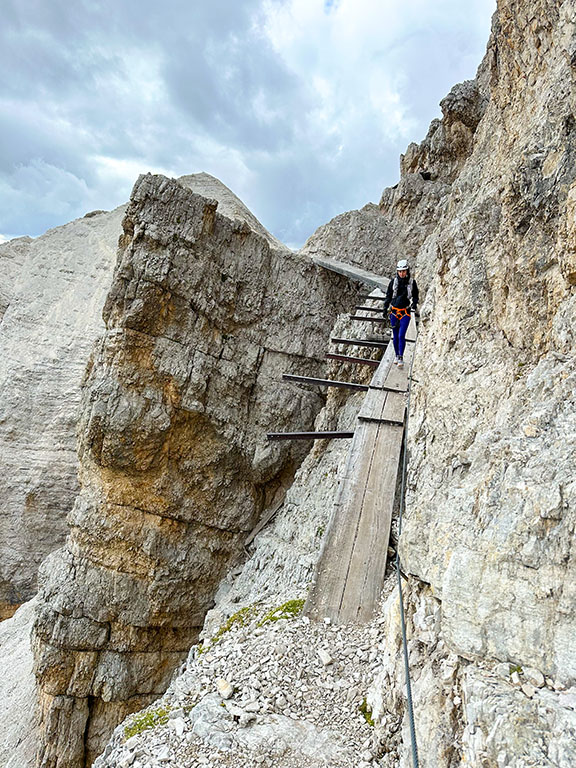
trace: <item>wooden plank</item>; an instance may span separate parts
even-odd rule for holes
[[[369,390],[363,401],[358,417],[359,419],[370,420],[376,420],[380,418],[383,410],[386,398],[388,394],[388,390],[374,388]]]
[[[375,341],[354,339],[332,338],[331,342],[335,344],[345,344],[353,346],[363,346],[373,348],[384,348],[388,347],[389,342],[379,342]]]
[[[366,391],[369,389],[369,385],[357,384],[357,383],[334,380],[322,379],[311,377],[288,374],[283,374],[283,378],[284,380],[316,385],[323,386],[343,388],[347,388],[362,391]]]
[[[356,501],[361,505],[358,525],[346,578],[346,583],[337,619],[339,623],[370,621],[382,589],[387,557],[387,552],[403,433],[403,428],[381,424],[376,426],[377,432],[374,451],[371,458],[371,469],[362,498]]]
[[[320,431],[316,432],[279,432],[267,433],[267,438],[270,440],[289,440],[293,439],[310,440],[323,439],[346,438],[351,438],[354,436],[354,432],[335,431]]]
[[[414,345],[407,345],[404,352],[404,365],[402,369],[393,364],[389,369],[384,381],[382,385],[398,391],[406,391],[408,388],[408,374],[410,370],[413,355]]]
[[[370,388],[364,400],[359,413],[359,418],[364,417],[365,419],[376,420],[382,418],[382,414],[388,394],[391,390],[384,383],[388,376],[393,363],[394,355],[393,347],[390,341],[387,350],[383,358],[370,383]]]
[[[358,424],[350,448],[344,473],[333,508],[311,590],[304,611],[311,618],[320,619],[327,616],[336,622],[362,622],[370,620],[380,597],[384,579],[391,522],[401,455],[404,429],[398,422],[403,422],[406,402],[405,394],[413,351],[411,344],[405,353],[405,367],[401,369],[393,365],[394,351],[391,342],[373,377],[358,418]]]
[[[312,618],[319,619],[326,617],[337,620],[344,591],[348,567],[352,554],[355,535],[359,522],[360,507],[354,503],[355,499],[367,483],[370,462],[365,459],[371,455],[374,449],[378,426],[374,424],[363,424],[357,432],[349,451],[346,465],[325,535],[322,549],[316,568],[314,581],[303,611]]]
[[[382,308],[376,307],[363,306],[359,305],[354,309],[361,311],[371,311],[382,312],[386,311]]]
[[[365,398],[358,416],[358,420],[375,421],[402,424],[404,420],[404,415],[406,403],[405,394],[401,392],[382,389],[374,389],[369,391]]]
[[[367,365],[377,368],[380,361],[376,360],[361,358],[334,353],[327,353],[326,358],[340,361],[349,362]]]
[[[390,371],[393,366],[393,362],[395,358],[394,349],[391,340],[388,344],[386,351],[370,382],[370,387],[383,387],[385,384]]]
[[[405,347],[404,366],[401,370],[393,364],[394,358],[393,342],[389,342],[388,348],[381,362],[370,383],[370,389],[364,400],[358,418],[377,418],[387,421],[403,421],[405,408],[405,401],[404,394],[408,388],[408,377],[413,355],[413,347]],[[416,332],[415,322],[412,320],[408,330]],[[380,404],[381,410],[377,410]],[[383,394],[387,392],[387,397]]]
[[[358,267],[333,259],[314,255],[310,257],[313,262],[322,267],[343,275],[352,279],[378,288],[383,289],[386,282],[386,289],[389,281],[381,276]]]
[[[404,422],[406,407],[406,393],[389,392],[380,418],[384,421],[397,422]]]
[[[398,369],[393,365],[394,355],[393,345],[391,341],[387,350],[377,370],[372,378],[369,391],[364,399],[358,418],[362,420],[389,422],[403,422],[404,416],[404,393],[407,389],[407,377],[405,383],[394,374],[392,379],[393,371]]]
[[[287,491],[290,486],[281,485],[276,492],[269,509],[264,514],[243,543],[246,548],[260,532],[273,518],[284,503]]]

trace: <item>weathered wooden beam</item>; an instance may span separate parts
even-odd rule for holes
[[[363,306],[356,306],[356,310],[365,311],[370,311],[385,312],[384,308],[375,307]]]
[[[371,294],[363,293],[358,296],[358,300],[364,301],[365,300],[384,300],[388,297],[384,293],[375,295],[372,292]]]
[[[370,621],[380,600],[386,569],[390,531],[401,461],[406,407],[406,390],[414,345],[407,345],[405,352],[406,370],[393,365],[394,349],[390,343],[372,378],[369,391],[363,399],[353,439],[349,448],[347,461],[340,479],[324,541],[304,611],[312,619],[321,621],[327,617],[340,624]],[[409,330],[414,331],[412,320]]]
[[[251,532],[244,542],[244,547],[247,547],[267,524],[271,521],[276,514],[283,505],[285,500],[287,488],[281,486],[277,492],[275,500],[270,508]]]
[[[270,440],[289,440],[293,439],[308,440],[324,439],[345,438],[352,438],[355,432],[331,431],[325,431],[323,432],[291,432],[267,433],[267,438]]]
[[[387,290],[388,281],[387,278],[367,271],[347,263],[324,257],[314,255],[310,257],[312,261],[320,266],[343,275],[353,280],[362,282],[376,289],[384,291]]]
[[[331,342],[335,344],[345,344],[357,346],[363,346],[373,348],[382,348],[384,349],[388,347],[389,342],[382,342],[366,340],[352,339],[336,338],[332,338]]]
[[[339,354],[333,353],[327,353],[325,358],[336,360],[361,364],[368,365],[376,368],[379,364],[379,360],[374,360]]]
[[[358,415],[358,420],[366,422],[372,422],[402,427],[404,426],[404,421],[399,420],[380,417]]]
[[[289,374],[283,374],[283,379],[285,380],[330,387],[347,388],[362,391],[368,391],[370,385],[366,385],[349,382],[316,378]]]
[[[389,322],[388,318],[378,317],[369,317],[353,315],[350,315],[350,319],[354,320],[358,320],[374,322],[387,323]]]

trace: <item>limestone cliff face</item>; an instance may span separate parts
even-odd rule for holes
[[[540,12],[521,10],[513,3],[502,3],[486,64],[492,78],[490,105],[476,133],[473,152],[456,180],[449,214],[441,221],[434,281],[425,310],[424,330],[419,345],[419,379],[414,406],[411,514],[405,538],[406,556],[426,580],[450,596],[447,619],[462,641],[461,650],[513,657],[517,654],[555,674],[575,680],[576,668],[562,649],[573,631],[570,574],[575,565],[570,549],[575,500],[570,479],[574,470],[574,323],[576,307],[574,217],[576,126],[572,115],[573,81],[568,51],[575,4],[541,4]],[[478,611],[487,619],[490,601],[494,603],[494,627],[487,634]],[[492,590],[500,585],[511,598],[506,606]],[[455,587],[465,569],[471,593]],[[542,645],[544,626],[552,633],[546,651]],[[471,637],[463,628],[472,619],[477,628]],[[518,71],[514,64],[532,60],[532,67]],[[479,605],[478,592],[487,594]]]
[[[419,263],[425,263],[430,280],[417,354],[411,429],[410,489],[401,552],[404,567],[422,584],[413,593],[413,654],[417,723],[424,766],[572,765],[576,754],[565,734],[574,732],[576,721],[570,699],[557,691],[576,682],[576,555],[573,548],[576,502],[575,404],[576,236],[576,148],[574,42],[576,2],[539,2],[529,4],[500,0],[485,61],[461,108],[455,95],[461,128],[446,114],[420,147],[411,147],[403,159],[403,183],[382,198],[386,203],[412,185],[414,175],[424,167],[446,179],[450,192],[434,214],[438,224],[421,246]],[[393,662],[384,674],[385,689],[398,691],[402,685]],[[509,669],[519,666],[521,690],[510,677]],[[455,163],[452,146],[465,153]],[[434,149],[439,132],[446,148]],[[384,711],[393,697],[385,693]]]
[[[576,761],[576,608],[574,536],[576,524],[576,417],[575,400],[576,242],[575,1],[529,4],[500,0],[485,58],[475,80],[456,86],[442,103],[443,118],[433,122],[423,143],[410,146],[401,160],[402,180],[382,195],[375,249],[414,258],[419,281],[427,290],[417,351],[410,437],[410,469],[407,513],[400,546],[404,569],[411,574],[407,597],[411,662],[421,765],[436,768],[460,766],[572,766]],[[379,732],[391,753],[378,764],[397,767],[397,712],[405,710],[397,594],[393,594],[382,609],[387,635],[382,666],[369,695]],[[369,208],[338,217],[313,235],[304,248],[325,251],[354,242],[372,214]],[[411,765],[409,729],[405,715],[399,759],[403,768]]]
[[[30,644],[30,630],[34,617],[35,599],[24,604],[12,617],[0,622],[0,652],[3,663],[3,673],[0,682],[0,723],[2,727],[2,737],[0,741],[0,764],[5,768],[25,768],[33,766],[36,748],[35,717],[35,681],[33,671],[33,660]]]
[[[103,329],[101,310],[110,283],[123,212],[122,208],[115,211],[86,217],[57,228],[36,239],[20,238],[0,245],[0,457],[2,471],[0,478],[0,619],[35,593],[38,566],[44,557],[63,543],[66,533],[66,514],[72,506],[78,488],[75,431],[83,372],[94,340]]]
[[[361,244],[363,229],[376,235],[377,251],[412,256],[426,294],[416,360],[409,440],[410,462],[407,511],[400,547],[403,567],[410,575],[406,593],[410,656],[420,763],[424,768],[553,766],[568,768],[576,763],[576,557],[573,544],[576,524],[576,360],[576,188],[575,55],[576,1],[524,3],[500,0],[485,58],[475,80],[455,87],[442,103],[443,119],[433,122],[423,143],[410,146],[401,161],[402,178],[395,188],[383,191],[380,220],[370,207],[338,217],[309,239],[304,249],[335,257],[335,250]],[[409,726],[405,712],[398,597],[394,592],[383,606],[382,622],[387,631],[379,668],[367,697],[386,753],[377,762],[386,768],[411,766]],[[242,573],[229,589],[232,596],[248,594]],[[257,564],[262,583],[274,558]],[[405,713],[399,745],[397,714]]]
[[[383,215],[379,207],[373,203],[369,203],[361,209],[342,213],[316,230],[302,247],[301,252],[312,256],[321,256],[340,260],[374,272],[380,275],[388,275],[395,266],[396,251],[394,238],[390,223]]]
[[[69,519],[71,530],[65,547],[46,561],[35,630],[36,672],[40,686],[41,730],[38,765],[69,767],[91,764],[119,720],[161,694],[196,638],[218,584],[260,514],[283,482],[292,477],[308,446],[297,443],[268,444],[264,433],[272,427],[310,428],[324,400],[317,392],[280,386],[282,372],[321,373],[330,328],[337,313],[353,301],[348,281],[315,267],[310,260],[280,246],[235,203],[230,191],[206,177],[186,177],[180,181],[147,175],[137,181],[127,210],[114,280],[105,305],[106,332],[94,351],[86,373],[79,437],[81,491]],[[193,192],[208,185],[210,197]],[[224,215],[214,194],[223,199]]]

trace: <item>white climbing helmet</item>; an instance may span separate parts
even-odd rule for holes
[[[409,264],[407,260],[403,259],[404,260],[400,260],[397,264],[397,271],[405,270],[409,270]]]

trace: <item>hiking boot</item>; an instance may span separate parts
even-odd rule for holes
[[[396,363],[399,369],[401,369],[404,367],[404,363],[403,358],[402,356],[397,356],[397,358]]]
[[[397,355],[396,355],[394,360],[394,364],[397,365],[398,365],[398,364],[400,357]]]

